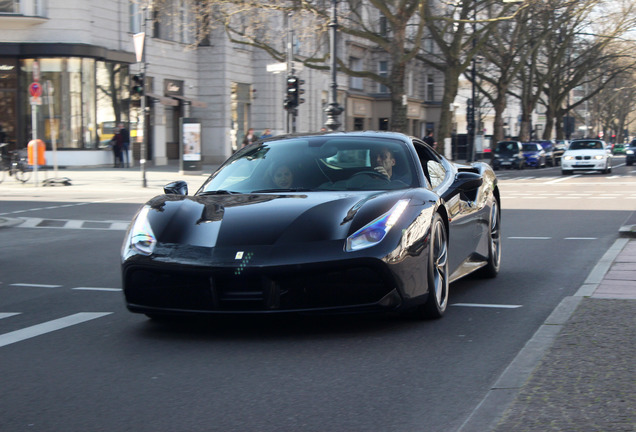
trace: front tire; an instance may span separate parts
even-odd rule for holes
[[[489,278],[493,278],[497,276],[500,270],[501,258],[501,217],[498,202],[495,200],[492,205],[490,217],[489,230],[488,259],[486,266],[479,271],[479,273],[482,277]]]
[[[448,256],[448,240],[445,226],[440,215],[436,213],[432,221],[429,242],[427,273],[428,292],[428,298],[425,304],[419,307],[419,314],[421,318],[432,319],[437,319],[442,317],[448,305],[449,291]]]

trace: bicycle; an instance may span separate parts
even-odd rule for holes
[[[28,182],[31,177],[33,169],[28,163],[26,156],[17,150],[5,152],[3,148],[9,145],[5,143],[0,145],[0,184],[4,181],[6,174],[14,177],[18,181],[24,183]]]

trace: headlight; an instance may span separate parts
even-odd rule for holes
[[[595,154],[594,159],[599,160],[605,159],[606,156],[600,155],[596,155]]]
[[[564,159],[567,160],[572,160],[575,158],[572,156],[564,156]]]
[[[130,239],[130,247],[135,250],[144,255],[151,255],[153,252],[157,242],[153,231],[147,218],[150,207],[148,206],[144,206],[137,216],[131,230]]]
[[[399,201],[386,213],[360,229],[347,238],[346,245],[346,251],[350,252],[359,250],[376,245],[384,239],[392,227],[397,221],[404,211],[409,203],[409,199],[404,199]]]
[[[626,154],[634,154],[634,151],[632,150],[626,150]]]

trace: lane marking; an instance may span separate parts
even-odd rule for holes
[[[76,287],[71,289],[75,290],[94,291],[108,291],[115,292],[122,291],[122,289],[120,288],[109,288],[91,287]]]
[[[19,330],[0,335],[0,347],[1,347],[61,329],[112,314],[114,312],[97,312],[93,313],[83,312],[32,326]]]
[[[494,308],[513,309],[520,308],[523,306],[521,305],[515,305],[493,304],[486,304],[466,303],[455,303],[450,305],[453,306],[469,307],[490,308]]]
[[[47,288],[58,288],[62,286],[63,285],[53,285],[41,284],[21,283],[12,283],[14,284],[10,284],[10,286],[25,287]]]
[[[21,314],[19,313],[0,313],[0,319],[6,318],[17,315]]]
[[[528,240],[548,240],[552,238],[550,237],[508,237],[508,239]]]
[[[564,240],[597,240],[597,238],[593,237],[566,237],[568,238],[564,238]]]

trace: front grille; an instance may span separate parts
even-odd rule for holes
[[[244,268],[244,273],[238,274],[233,270],[185,271],[167,271],[144,269],[129,269],[126,273],[125,287],[124,292],[128,303],[145,307],[201,311],[251,311],[296,310],[322,308],[334,308],[377,303],[394,288],[374,268],[365,266],[339,269],[332,271],[297,270],[290,272],[254,272]]]
[[[591,156],[575,156],[576,160],[590,160],[591,158]]]

